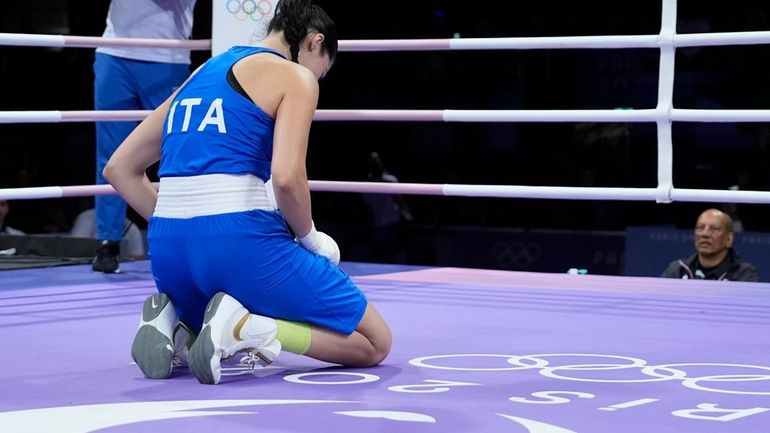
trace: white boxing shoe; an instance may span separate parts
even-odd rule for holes
[[[184,366],[187,362],[188,349],[194,338],[193,334],[188,331],[177,318],[174,308],[167,295],[163,293],[157,293],[150,296],[145,300],[139,327],[132,344],[131,353],[133,359],[147,378],[154,379],[164,379],[169,377],[174,367]]]
[[[281,349],[281,343],[276,339],[277,333],[277,325],[276,320],[257,315],[250,314],[237,300],[223,292],[219,292],[210,300],[205,313],[203,327],[190,351],[189,358],[189,366],[191,371],[202,384],[217,384],[221,379],[221,361],[226,359],[240,352],[249,352],[267,364],[271,363],[278,355]]]

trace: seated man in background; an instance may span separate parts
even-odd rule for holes
[[[701,213],[697,221],[694,233],[694,242],[696,253],[685,259],[672,261],[663,273],[661,277],[670,278],[719,280],[744,281],[759,281],[758,271],[752,264],[742,261],[740,257],[732,247],[734,236],[733,219],[727,214],[717,209],[709,209]]]

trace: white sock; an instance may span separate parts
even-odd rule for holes
[[[249,321],[241,328],[240,337],[246,339],[261,338],[274,336],[277,331],[277,325],[275,319],[250,313]]]

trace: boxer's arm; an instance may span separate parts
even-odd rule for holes
[[[282,78],[287,89],[277,109],[274,134],[273,157],[271,166],[273,186],[276,202],[290,227],[300,237],[306,236],[313,226],[312,222],[310,193],[307,179],[306,160],[309,132],[318,99],[318,83],[308,70],[296,68],[293,74],[288,74]]]

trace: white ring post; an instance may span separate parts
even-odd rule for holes
[[[675,66],[675,49],[673,43],[676,31],[676,21],[677,5],[676,0],[663,0],[662,9],[660,40],[660,56],[657,109],[658,113],[657,125],[658,147],[658,183],[656,197],[656,203],[670,203],[673,186],[673,155],[671,111],[673,107],[673,93]]]

